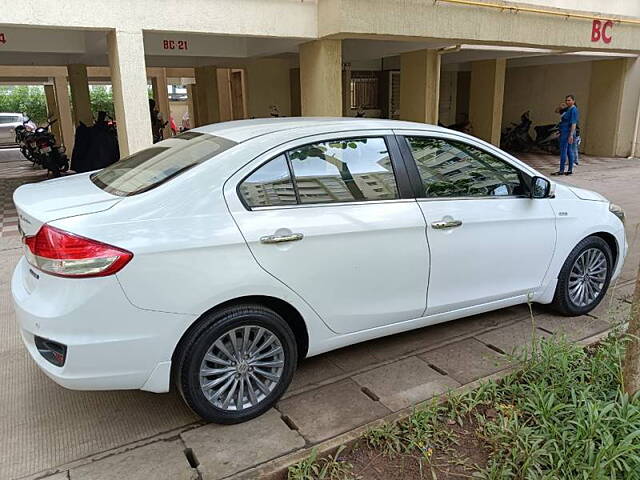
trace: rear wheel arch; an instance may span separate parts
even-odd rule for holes
[[[258,304],[272,310],[280,315],[286,322],[293,332],[296,340],[299,361],[305,358],[308,350],[309,344],[308,330],[305,322],[302,316],[296,308],[289,303],[281,299],[275,297],[258,295],[252,295],[231,299],[217,305],[204,312],[184,331],[180,339],[175,346],[172,357],[172,364],[175,365],[176,356],[180,351],[184,343],[184,340],[189,337],[190,333],[204,322],[211,313],[219,311],[229,307],[240,306],[250,304]],[[172,372],[172,377],[174,376],[174,372]]]

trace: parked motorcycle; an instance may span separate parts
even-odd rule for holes
[[[548,153],[555,155],[559,155],[560,151],[559,141],[560,131],[557,124],[548,124],[534,127],[535,133],[536,131],[535,146]]]
[[[521,116],[521,120],[519,124],[511,123],[512,127],[507,127],[503,132],[501,136],[500,147],[504,150],[518,152],[526,152],[531,150],[535,142],[531,137],[529,133],[532,123],[530,116],[530,111],[526,111]]]
[[[19,146],[22,155],[28,160],[34,162],[32,152],[36,149],[35,139],[33,135],[35,131],[36,127],[30,119],[26,117],[22,124],[15,128],[15,141]]]
[[[56,141],[54,135],[50,132],[50,128],[57,120],[49,120],[46,126],[38,127],[32,135],[28,137],[28,142],[30,147],[32,159],[34,163],[39,165],[48,171],[48,176],[54,177],[58,177],[69,169],[69,160],[65,153],[65,147],[56,145]],[[31,149],[34,143],[36,148]]]

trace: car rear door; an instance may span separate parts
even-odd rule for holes
[[[501,301],[523,302],[541,287],[552,258],[556,241],[555,217],[549,199],[529,199],[527,179],[531,177],[496,151],[487,149],[486,145],[461,137],[440,133],[427,133],[411,131],[398,131],[398,139],[419,197],[418,202],[426,218],[428,239],[431,252],[431,271],[426,315],[436,314]]]
[[[225,186],[225,196],[231,212],[256,260],[264,269],[305,299],[333,331],[341,333],[356,332],[421,317],[424,312],[430,262],[423,215],[413,196],[395,138],[390,131],[354,131],[347,133],[320,135],[292,142],[267,152],[231,178]]]

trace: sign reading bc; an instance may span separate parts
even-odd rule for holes
[[[611,43],[612,39],[611,31],[613,27],[613,23],[611,20],[603,21],[598,19],[594,19],[592,25],[591,42],[599,42],[601,41],[607,44]]]
[[[188,42],[185,40],[163,40],[163,49],[166,50],[188,50]]]
[[[4,45],[7,42],[5,33],[0,32],[0,45]]]

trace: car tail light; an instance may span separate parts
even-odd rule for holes
[[[121,270],[134,256],[131,252],[106,244],[79,236],[70,233],[44,224],[35,236],[24,237],[26,257],[30,264],[47,273],[62,277],[77,278],[96,277],[112,275]]]

